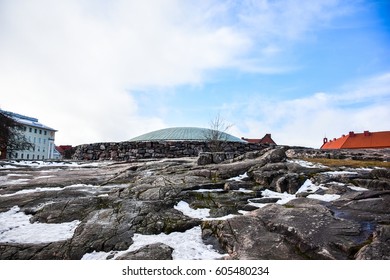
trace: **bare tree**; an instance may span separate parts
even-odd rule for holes
[[[210,122],[210,127],[205,133],[205,137],[206,139],[209,143],[209,145],[211,152],[222,152],[226,146],[226,144],[228,140],[228,134],[226,133],[232,126],[232,124],[227,124],[221,117],[219,113],[218,113],[216,117],[212,120]]]
[[[23,132],[23,126],[10,117],[0,111],[0,151],[6,151],[8,155],[15,156],[16,151],[33,150],[34,148],[34,144],[30,143],[26,138]]]

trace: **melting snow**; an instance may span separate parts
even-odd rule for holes
[[[244,173],[244,174],[234,177],[231,178],[226,181],[241,181],[248,177],[247,173]]]
[[[322,186],[318,186],[312,183],[313,182],[309,179],[307,179],[302,186],[298,189],[297,193],[307,192],[311,192],[313,193],[320,189],[327,189],[327,188]]]
[[[66,240],[72,237],[76,228],[80,222],[76,220],[71,222],[58,224],[34,223],[30,223],[29,219],[33,216],[24,214],[26,213],[20,212],[19,206],[15,206],[6,212],[0,213],[0,242],[11,243],[34,243],[32,244],[46,243]]]
[[[291,194],[286,193],[288,192],[281,193],[275,192],[267,189],[261,192],[263,197],[270,198],[281,198],[275,203],[280,204],[284,204],[296,198],[296,196]]]
[[[334,194],[327,194],[321,195],[315,194],[311,194],[306,197],[308,198],[315,199],[328,202],[336,200],[340,198],[340,195]]]
[[[296,159],[292,159],[294,160],[287,160],[287,162],[294,163],[296,163],[302,166],[302,167],[311,168],[325,168],[327,167],[319,163],[314,163],[307,161]]]
[[[53,191],[61,191],[66,189],[75,188],[95,188],[97,187],[92,185],[78,184],[74,184],[76,185],[72,185],[61,188],[62,187],[43,188],[37,187],[39,188],[31,189],[27,189],[18,191],[14,193],[0,195],[0,197],[6,197],[23,194],[38,192]]]
[[[253,193],[253,190],[243,189],[245,188],[241,188],[237,190],[233,190],[233,192],[250,193]]]
[[[199,190],[195,190],[192,192],[197,192],[201,193],[208,192],[222,192],[225,190],[223,189],[197,189]]]
[[[156,243],[163,243],[173,248],[172,258],[176,260],[185,260],[218,259],[224,257],[226,254],[221,254],[214,250],[211,245],[204,244],[201,235],[201,230],[200,226],[197,226],[184,232],[175,232],[168,234],[161,233],[157,235],[149,235],[135,234],[133,238],[134,243],[125,251],[115,252],[95,252],[83,255],[83,260],[104,259],[113,254],[115,258],[128,252],[136,251],[137,250],[144,246]]]
[[[369,189],[361,187],[351,186],[346,186],[349,188],[356,191],[368,191]]]
[[[208,217],[210,214],[210,209],[205,208],[201,209],[192,209],[187,202],[181,201],[173,208],[181,212],[185,215],[189,217],[194,218],[202,219]]]
[[[323,172],[322,174],[327,174],[332,176],[347,175],[355,175],[359,174],[357,172],[349,171],[331,171],[327,172]]]

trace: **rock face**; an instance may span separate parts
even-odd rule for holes
[[[297,158],[296,156],[320,154],[319,150],[285,147],[268,147],[234,157],[224,153],[218,154],[206,153],[198,158],[182,158],[139,160],[128,162],[97,162],[31,163],[0,162],[0,259],[86,259],[90,258],[113,259],[169,259],[185,255],[179,250],[186,250],[186,243],[197,242],[192,248],[203,250],[208,254],[186,252],[189,258],[264,259],[390,259],[390,171],[388,167],[352,168],[341,166],[334,167],[315,164]],[[373,152],[354,151],[353,155],[359,154],[359,159],[366,158],[373,159]],[[385,158],[387,151],[382,154],[375,154],[376,160]],[[99,150],[106,151],[107,145],[98,145]],[[327,151],[332,159],[340,156]],[[139,247],[139,242],[151,239]],[[343,157],[350,158],[347,153],[343,151]]]

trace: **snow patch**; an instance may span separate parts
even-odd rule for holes
[[[263,197],[270,198],[281,198],[275,203],[280,204],[285,204],[290,201],[296,198],[296,196],[291,194],[286,193],[288,192],[281,193],[272,191],[267,189],[261,192]]]
[[[21,190],[14,193],[0,195],[0,197],[7,197],[16,195],[32,193],[39,192],[58,191],[62,191],[66,189],[77,188],[84,188],[85,192],[89,190],[85,188],[96,188],[97,186],[82,184],[76,184],[74,185],[67,186],[62,188],[62,187],[43,188],[37,187],[39,188]]]
[[[361,187],[351,186],[346,186],[349,188],[356,191],[368,191],[369,189]]]
[[[135,234],[132,239],[134,243],[125,251],[115,252],[95,252],[83,255],[82,261],[83,260],[105,259],[109,256],[114,255],[113,259],[114,259],[128,252],[136,251],[144,246],[156,243],[163,243],[173,248],[172,258],[175,260],[203,260],[218,259],[227,255],[225,254],[220,254],[209,245],[204,244],[201,235],[201,230],[200,226],[197,226],[184,232],[175,232],[168,234],[161,233],[157,235],[149,235]]]
[[[224,192],[224,189],[199,189],[197,190],[192,191],[195,192],[202,193],[213,192]]]
[[[308,195],[307,198],[315,199],[323,201],[330,202],[336,200],[340,198],[340,195],[334,194],[326,194],[322,195],[314,194],[310,194],[312,195]]]
[[[243,188],[241,188],[237,190],[233,190],[233,192],[250,193],[253,193],[255,191],[246,189]]]
[[[185,215],[192,218],[203,219],[209,216],[210,214],[210,209],[205,208],[199,209],[194,209],[190,207],[188,203],[184,201],[181,201],[173,208],[181,212]]]
[[[315,185],[310,179],[307,179],[304,183],[298,190],[296,193],[309,192],[313,193],[320,189],[320,188],[327,189],[324,187]]]
[[[71,222],[58,224],[34,223],[30,223],[29,219],[33,216],[24,214],[26,213],[20,212],[19,206],[15,206],[6,212],[0,213],[0,242],[11,243],[22,243],[26,244],[31,243],[35,244],[62,241],[72,238],[75,230],[80,223],[80,221],[76,220]]]
[[[321,174],[325,174],[333,176],[346,175],[358,175],[358,172],[350,171],[327,171],[329,172],[324,172]]]
[[[242,181],[247,178],[248,178],[248,177],[247,173],[244,173],[244,174],[234,177],[228,179],[227,181],[239,181],[237,182]]]
[[[308,161],[297,159],[293,159],[291,160],[287,160],[287,162],[299,164],[300,166],[308,168],[325,168],[328,167],[319,163],[313,163]]]

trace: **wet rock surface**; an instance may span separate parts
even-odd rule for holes
[[[173,234],[187,232],[201,226],[199,234],[208,250],[220,253],[220,258],[231,259],[390,259],[390,170],[386,167],[354,168],[341,166],[333,167],[310,163],[299,158],[304,154],[308,158],[321,155],[317,150],[287,147],[270,147],[257,151],[253,151],[234,158],[226,157],[219,163],[196,158],[183,158],[121,162],[70,162],[46,163],[0,162],[0,259],[81,259],[87,256],[108,259],[172,259],[178,249],[163,242],[156,241],[134,250],[129,250],[136,240],[135,236],[160,236],[169,237]],[[349,156],[346,152],[333,154],[327,150],[327,158],[348,158],[355,157],[382,160],[387,157],[389,151],[377,152],[354,151]],[[178,205],[182,202],[188,203],[190,214]]]

